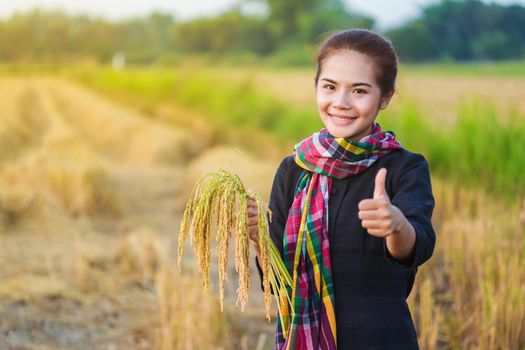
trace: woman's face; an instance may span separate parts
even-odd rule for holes
[[[318,110],[321,118],[329,133],[335,137],[345,137],[357,141],[369,134],[379,110],[385,108],[389,104],[390,96],[382,97],[380,88],[375,79],[373,63],[369,57],[358,52],[347,50],[340,50],[327,57],[323,62],[316,89]]]

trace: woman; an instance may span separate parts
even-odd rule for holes
[[[269,203],[273,216],[270,226],[270,234],[294,280],[291,311],[284,324],[277,318],[276,349],[418,349],[417,336],[406,301],[413,285],[417,267],[431,257],[435,242],[435,234],[430,221],[434,205],[427,162],[422,156],[404,149],[392,132],[383,132],[376,120],[379,111],[386,108],[394,92],[397,72],[397,56],[390,42],[381,36],[366,30],[356,29],[336,33],[327,38],[319,49],[315,81],[318,111],[325,128],[297,144],[293,154],[282,161],[276,173]],[[257,210],[254,202],[248,202],[249,233],[257,251]]]

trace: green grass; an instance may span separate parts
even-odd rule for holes
[[[440,63],[418,64],[406,64],[400,66],[400,70],[411,74],[434,75],[472,76],[491,76],[514,77],[525,77],[525,61],[503,61],[501,62],[481,62],[459,63]]]
[[[181,107],[195,110],[206,116],[206,121],[212,124],[221,131],[225,132],[233,128],[241,128],[257,132],[261,130],[272,135],[283,145],[290,144],[291,140],[304,138],[311,133],[312,128],[320,128],[322,125],[315,111],[290,107],[283,102],[279,101],[270,94],[258,91],[251,80],[245,79],[239,82],[225,79],[223,74],[211,69],[199,69],[193,68],[175,70],[171,69],[156,68],[154,69],[135,69],[118,72],[106,69],[72,70],[68,75],[92,87],[111,93],[123,93],[150,103],[173,103]]]
[[[130,69],[125,72],[116,72],[106,69],[74,71],[74,77],[90,86],[109,92],[125,93],[134,98],[156,103],[173,103],[185,108],[199,112],[219,130],[242,130],[246,133],[267,133],[290,150],[294,143],[322,127],[316,111],[286,104],[267,93],[257,90],[248,78],[240,82],[226,79],[212,69]],[[502,121],[497,115],[494,107],[487,102],[473,100],[458,107],[456,122],[451,127],[439,128],[424,119],[423,114],[415,102],[405,103],[399,112],[387,111],[388,118],[379,117],[378,121],[387,129],[394,130],[405,147],[412,151],[424,154],[428,160],[432,171],[441,177],[465,185],[481,188],[512,200],[516,193],[525,193],[525,124],[522,116],[516,114]],[[251,137],[244,137],[244,145],[250,147]]]
[[[454,125],[449,128],[439,128],[422,118],[423,114],[415,103],[405,105],[399,115],[387,119],[385,127],[396,131],[399,140],[409,149],[424,154],[428,161],[432,171],[443,178],[453,180],[459,184],[484,189],[488,192],[496,194],[510,200],[522,200],[516,194],[525,195],[525,179],[523,175],[525,170],[525,124],[522,116],[516,114],[509,116],[505,122],[498,118],[495,106],[489,103],[474,99],[469,102],[459,106],[456,113],[458,117]]]

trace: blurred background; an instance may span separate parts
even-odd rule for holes
[[[433,220],[438,237],[434,257],[420,268],[409,301],[422,349],[525,349],[525,1],[432,0],[366,1],[340,0],[102,1],[23,1],[0,4],[0,266],[0,349],[273,349],[274,321],[266,322],[259,278],[253,265],[250,300],[243,313],[236,305],[237,277],[231,262],[223,312],[219,306],[217,257],[212,247],[211,290],[203,294],[194,254],[188,243],[180,272],[177,266],[177,240],[181,216],[193,185],[200,177],[220,167],[239,174],[246,186],[267,200],[276,168],[283,156],[291,153],[296,142],[322,127],[316,111],[314,83],[316,45],[331,31],[356,27],[372,29],[392,38],[401,62],[396,93],[390,105],[377,119],[384,129],[392,129],[405,147],[428,158],[436,203]]]

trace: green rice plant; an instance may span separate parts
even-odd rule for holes
[[[273,76],[277,84],[267,86],[280,86],[286,82],[288,89],[272,89],[279,92],[279,96],[258,84],[257,76],[248,71],[216,68],[210,69],[190,67],[186,69],[169,69],[156,67],[147,69],[137,68],[122,73],[101,69],[74,72],[71,76],[77,80],[110,94],[116,93],[128,96],[127,101],[142,101],[151,105],[160,103],[173,104],[198,113],[215,133],[215,141],[240,144],[253,151],[260,145],[252,139],[258,135],[266,135],[288,152],[294,143],[322,127],[318,114],[311,105],[289,103],[288,90],[294,90],[293,79],[284,71],[277,73],[261,72],[260,76]],[[512,202],[515,193],[525,190],[524,172],[525,142],[525,129],[522,112],[518,109],[502,116],[498,106],[507,100],[500,98],[480,99],[469,93],[463,100],[448,107],[437,104],[438,108],[445,108],[440,115],[451,115],[451,122],[432,121],[428,108],[436,108],[403,95],[399,108],[390,108],[379,116],[378,121],[384,130],[393,130],[403,145],[412,151],[423,154],[427,159],[433,173],[473,188],[480,187],[486,188],[491,192]],[[463,66],[435,66],[441,70],[459,73],[472,68],[476,73],[478,68]],[[418,76],[418,67],[406,67],[408,74]],[[421,71],[431,76],[432,65]],[[511,69],[504,65],[496,69]],[[440,95],[433,93],[438,101]],[[183,117],[178,120],[194,118]],[[266,155],[264,150],[258,154]],[[310,90],[304,89],[306,95]]]
[[[290,296],[286,287],[292,284],[290,275],[283,262],[279,252],[270,238],[267,216],[271,221],[271,212],[258,193],[253,194],[246,190],[239,177],[224,170],[220,169],[201,178],[194,187],[186,206],[181,225],[178,246],[178,262],[180,268],[184,250],[184,244],[190,231],[192,235],[192,243],[203,279],[203,286],[206,291],[209,284],[210,246],[212,223],[216,223],[216,239],[218,252],[219,270],[219,279],[221,310],[223,309],[224,286],[223,282],[227,277],[228,251],[229,241],[234,233],[236,241],[235,250],[235,267],[239,277],[239,284],[237,305],[240,301],[242,311],[248,298],[248,292],[250,287],[249,264],[249,243],[247,219],[247,200],[252,199],[256,201],[258,208],[258,230],[261,266],[263,273],[263,282],[266,318],[270,321],[270,306],[272,290],[276,301],[279,306],[290,305]]]
[[[491,62],[465,63],[452,62],[448,63],[440,62],[441,63],[421,64],[405,64],[401,66],[403,71],[411,72],[409,73],[426,76],[436,75],[443,76],[483,76],[510,77],[525,76],[525,66],[523,60],[517,60],[515,61],[503,61],[499,62],[495,61]]]

